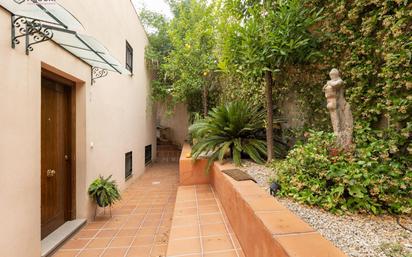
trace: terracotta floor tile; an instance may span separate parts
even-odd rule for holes
[[[223,217],[219,214],[206,214],[204,215],[200,215],[200,223],[201,225],[217,223],[223,223]]]
[[[198,220],[197,214],[192,216],[178,217],[174,217],[172,223],[172,227],[177,226],[185,226],[193,224],[197,224]]]
[[[124,257],[126,253],[130,257],[165,257],[168,250],[168,255],[184,254],[185,257],[231,257],[233,247],[228,239],[223,222],[225,218],[220,214],[219,203],[210,185],[201,185],[177,188],[178,182],[178,166],[174,164],[154,164],[142,176],[133,182],[122,194],[122,200],[112,207],[112,218],[108,214],[108,208],[104,217],[100,212],[94,223],[89,223],[83,228],[70,240],[62,247],[75,247],[66,249],[79,249],[77,250],[61,250],[53,256],[100,256]],[[201,255],[199,223],[199,218],[202,222],[202,236],[211,236],[202,238],[205,250],[216,249],[224,249]],[[159,181],[160,185],[152,185],[153,181]],[[218,255],[224,253],[228,255]],[[182,238],[177,240],[173,238]]]
[[[175,215],[178,216],[186,216],[197,215],[197,213],[198,209],[196,208],[186,208],[182,209],[178,209],[175,211]]]
[[[111,238],[98,238],[91,240],[91,242],[85,247],[88,248],[104,248],[108,245],[111,240]]]
[[[109,222],[111,223],[106,223],[108,224],[104,225],[103,229],[119,229],[123,224],[123,222]]]
[[[109,238],[115,236],[116,234],[119,230],[108,229],[106,230],[102,230],[97,233],[96,238]]]
[[[104,253],[102,256],[103,257],[120,257],[124,256],[127,250],[127,248],[108,248]]]
[[[150,246],[143,246],[141,247],[131,247],[128,252],[127,257],[148,257],[150,256],[150,252],[151,248]]]
[[[238,254],[237,256],[236,251],[232,250],[231,251],[227,251],[215,253],[208,253],[204,254],[204,257],[238,257]]]
[[[72,239],[68,241],[60,248],[63,249],[81,249],[90,241],[87,239]]]
[[[83,239],[92,238],[97,234],[99,230],[83,230],[79,231],[75,236],[72,237],[76,239],[83,238]]]
[[[198,206],[202,206],[215,205],[217,206],[216,200],[212,199],[208,199],[206,200],[199,200],[198,202]]]
[[[211,224],[201,225],[201,228],[202,236],[210,236],[227,234],[226,228],[224,224],[222,223],[218,223],[220,224]]]
[[[89,223],[84,226],[83,229],[99,229],[103,227],[105,223],[99,222],[97,223]]]
[[[81,251],[81,253],[77,256],[80,257],[99,257],[103,251],[103,249],[88,249]]]
[[[198,193],[197,195],[197,199],[200,200],[214,199],[214,194],[212,193]]]
[[[176,202],[176,208],[185,208],[196,207],[196,201],[188,201],[184,202]]]
[[[231,242],[230,238],[226,234],[224,235],[205,237],[203,237],[202,240],[204,252],[208,252],[226,250],[234,249],[234,247]]]
[[[186,239],[170,241],[168,246],[167,253],[170,256],[177,255],[190,254],[194,254],[201,253],[200,240],[199,238],[196,238],[192,239]]]
[[[145,220],[143,224],[142,223],[142,227],[151,227],[155,226],[155,227],[159,225],[160,224],[160,220]]]
[[[199,206],[199,214],[204,214],[219,213],[220,211],[219,207],[216,205],[208,205],[204,206]]]
[[[179,239],[182,238],[194,237],[198,237],[200,236],[199,231],[199,226],[197,225],[193,226],[177,227],[172,228],[170,232],[170,239],[173,240]]]
[[[129,236],[134,236],[136,235],[138,230],[136,227],[136,229],[132,229],[124,228],[126,229],[121,229],[117,235],[118,237]]]
[[[54,254],[53,257],[73,257],[77,256],[77,254],[81,251],[77,250],[60,250]]]
[[[154,241],[154,236],[152,235],[150,236],[139,236],[135,238],[133,244],[132,242],[132,246],[144,246],[151,245]]]
[[[151,227],[144,227],[138,230],[137,234],[136,234],[137,236],[150,235],[154,235],[157,229],[157,227],[153,226]]]
[[[109,246],[109,248],[112,247],[129,247],[131,244],[134,238],[135,237],[116,237],[114,238],[113,238]]]

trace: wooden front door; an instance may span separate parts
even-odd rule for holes
[[[42,76],[41,101],[41,239],[45,237],[71,218],[71,212],[70,208],[71,204],[71,126],[71,87],[64,84]]]

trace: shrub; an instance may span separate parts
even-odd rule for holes
[[[206,118],[198,120],[188,129],[195,141],[192,150],[192,158],[197,159],[202,155],[208,155],[209,161],[207,167],[207,171],[214,160],[222,160],[228,152],[231,156],[235,164],[240,166],[241,162],[241,154],[245,153],[257,163],[264,163],[266,151],[266,144],[264,140],[258,139],[254,136],[264,128],[265,111],[242,101],[234,101],[215,108],[211,110]]]
[[[280,195],[291,197],[301,202],[321,207],[332,212],[368,212],[376,214],[384,213],[405,214],[410,214],[412,209],[412,172],[410,168],[411,160],[409,154],[399,154],[399,150],[391,148],[392,144],[385,137],[384,132],[375,132],[370,130],[366,133],[358,134],[355,140],[357,147],[352,153],[348,153],[336,151],[334,144],[334,137],[333,133],[315,132],[311,131],[306,143],[298,143],[285,160],[272,163],[277,175],[271,178],[281,185]]]

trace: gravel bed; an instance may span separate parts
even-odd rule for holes
[[[354,215],[334,215],[318,208],[307,206],[286,198],[280,198],[279,201],[285,206],[308,223],[322,234],[326,238],[332,242],[350,257],[412,257],[412,233],[400,227],[394,218],[389,216]],[[268,190],[268,179],[273,172],[270,168],[250,162],[245,162],[242,169],[254,177],[258,184]],[[403,224],[409,228],[412,228],[412,217],[403,217],[401,220]]]

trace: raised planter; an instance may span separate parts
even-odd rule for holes
[[[215,162],[212,173],[211,182],[218,194],[228,218],[246,256],[253,257],[347,257],[344,253],[323,237],[310,226],[282,205],[255,183],[251,181],[236,181],[222,172],[222,170],[234,168],[233,164],[222,165]]]
[[[195,161],[193,161],[190,157],[191,148],[189,144],[185,144],[182,150],[179,161],[179,181],[180,185],[187,185],[206,184],[210,184],[210,174],[205,173],[205,168],[207,164],[207,159],[203,159]]]
[[[205,174],[204,170],[207,160],[201,160],[194,162],[187,155],[190,151],[190,146],[186,144],[183,148],[180,160],[180,185],[190,185],[211,183],[218,195],[231,225],[239,241],[246,257],[347,257],[344,253],[323,237],[310,226],[291,212],[261,188],[255,183],[251,181],[236,181],[221,171],[234,168],[234,164],[220,164],[215,162],[209,175]]]

